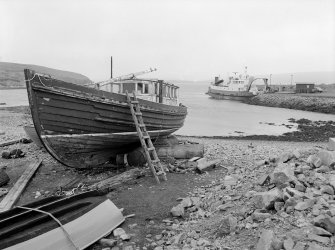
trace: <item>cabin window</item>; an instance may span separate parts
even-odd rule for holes
[[[149,94],[149,84],[144,84],[144,94]]]
[[[124,92],[128,91],[128,93],[133,93],[135,90],[135,85],[136,84],[132,83],[128,82],[130,83],[123,83],[123,92],[126,93]]]
[[[120,85],[118,84],[113,84],[112,87],[112,92],[115,93],[120,93]]]
[[[143,83],[137,83],[137,93],[138,93],[142,94],[143,92]]]
[[[165,98],[167,95],[167,86],[165,85],[163,85],[162,94]]]
[[[155,94],[158,95],[159,95],[159,84],[157,83],[155,83]]]

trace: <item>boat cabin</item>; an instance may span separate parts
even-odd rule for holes
[[[135,92],[137,97],[137,98],[159,103],[170,105],[179,105],[179,87],[175,85],[165,82],[161,80],[151,79],[131,79],[127,80],[124,80],[106,83],[101,85],[97,84],[96,88],[100,90],[108,91],[113,93],[126,94],[126,92],[131,93]]]

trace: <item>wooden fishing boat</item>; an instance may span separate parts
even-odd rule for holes
[[[97,191],[91,191],[68,197],[60,196],[53,196],[22,206],[0,213],[0,249],[13,250],[21,250],[32,249],[36,250],[43,249],[56,250],[61,249],[65,250],[69,249],[84,249],[109,233],[124,222],[124,218],[120,210],[108,199]]]
[[[160,80],[144,79],[138,79],[134,76],[127,78],[118,78],[98,84],[100,89],[78,85],[58,80],[27,69],[24,72],[32,117],[36,131],[44,146],[50,154],[64,165],[77,168],[90,168],[100,166],[109,161],[118,154],[127,153],[140,145],[125,93],[126,91],[130,93],[135,92],[138,98],[144,122],[152,139],[169,135],[183,126],[187,112],[187,108],[178,102],[178,87]],[[108,91],[102,90],[103,86]]]

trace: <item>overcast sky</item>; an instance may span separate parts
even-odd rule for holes
[[[56,0],[0,0],[0,61],[34,64],[81,73],[95,80],[102,80],[110,77],[110,56],[114,57],[114,68],[115,76],[156,67],[158,71],[147,76],[169,79],[194,80],[211,79],[215,75],[235,71],[242,71],[246,64],[250,74],[268,74],[313,71],[331,71],[335,69],[335,0],[180,0]]]

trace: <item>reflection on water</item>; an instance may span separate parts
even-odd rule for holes
[[[215,100],[204,94],[207,90],[207,83],[203,82],[197,82],[195,83],[184,83],[178,84],[180,87],[180,96],[182,103],[188,107],[189,114],[186,119],[184,127],[176,132],[176,134],[185,135],[210,136],[247,135],[279,135],[296,129],[296,126],[289,128],[282,124],[292,125],[288,121],[289,117],[297,119],[304,118],[316,121],[317,120],[335,120],[335,115],[331,115],[318,113],[278,108],[256,106],[250,105],[235,101],[223,100]],[[6,102],[1,107],[28,105],[27,89],[17,89],[15,90],[0,90],[0,103]]]

